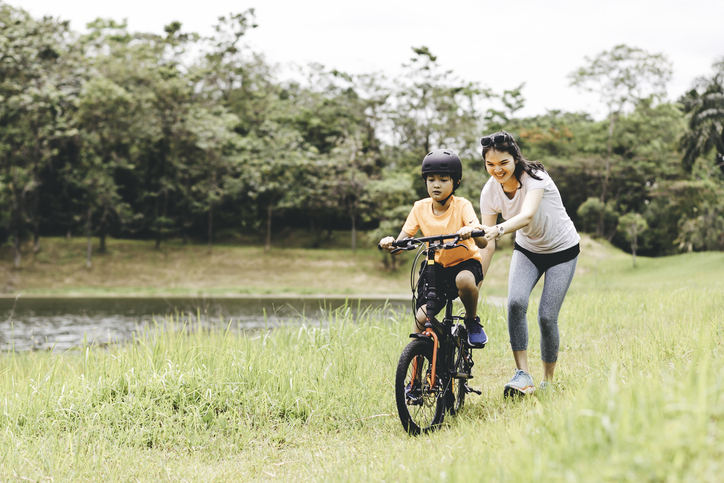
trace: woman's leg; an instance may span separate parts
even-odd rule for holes
[[[533,288],[540,278],[542,274],[530,260],[519,251],[514,250],[511,261],[509,278],[508,301],[508,325],[510,341],[517,368],[528,373],[527,354],[528,333],[526,316],[529,298]]]
[[[549,380],[553,377],[559,349],[559,340],[558,317],[561,307],[571,283],[577,263],[577,258],[551,267],[545,273],[545,280],[540,302],[538,319],[541,336],[541,356],[544,368],[544,379]]]

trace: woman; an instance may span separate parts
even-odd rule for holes
[[[558,189],[540,162],[525,159],[511,134],[501,131],[481,139],[483,160],[491,177],[482,189],[480,201],[482,227],[489,242],[487,247],[482,251],[484,272],[486,273],[496,246],[495,240],[505,233],[516,232],[514,249],[510,268],[508,298],[508,326],[511,346],[517,369],[511,381],[505,385],[504,394],[508,396],[529,394],[536,390],[528,366],[527,350],[528,336],[526,315],[529,298],[533,288],[544,273],[545,280],[539,308],[539,326],[541,333],[541,352],[544,374],[540,389],[545,389],[553,377],[559,348],[558,314],[573,277],[579,252],[580,238],[562,203]],[[496,225],[499,213],[505,221]]]

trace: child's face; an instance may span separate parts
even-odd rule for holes
[[[429,196],[435,201],[441,203],[451,195],[453,191],[453,181],[451,177],[447,175],[435,174],[427,175],[426,183]]]

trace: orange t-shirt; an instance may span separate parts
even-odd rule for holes
[[[465,198],[452,196],[449,201],[450,205],[446,212],[439,216],[434,214],[432,207],[433,199],[427,198],[416,201],[402,229],[405,232],[413,236],[417,233],[418,229],[422,231],[423,236],[432,236],[456,233],[459,229],[465,226],[479,224],[479,220],[471,203]],[[461,247],[445,250],[436,251],[435,260],[444,267],[452,266],[469,259],[476,259],[482,262],[482,258],[479,253],[478,247],[470,237],[469,239],[459,241],[460,245],[465,245],[468,249]]]

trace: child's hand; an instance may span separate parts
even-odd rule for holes
[[[378,244],[380,248],[390,251],[393,249],[392,244],[395,240],[395,238],[391,236],[387,236],[387,237],[382,238]]]
[[[478,227],[470,225],[463,227],[459,229],[457,233],[460,237],[460,239],[464,240],[470,238],[471,234],[474,230],[478,229]]]

